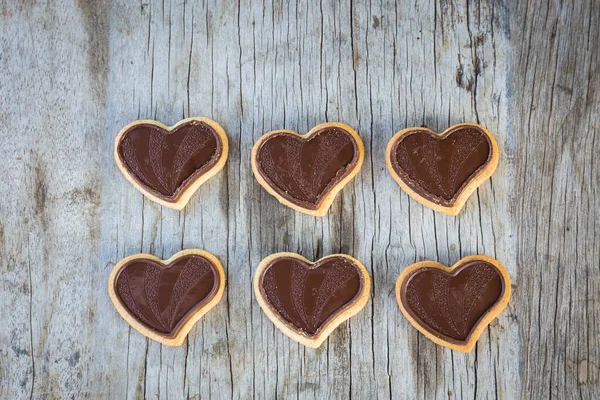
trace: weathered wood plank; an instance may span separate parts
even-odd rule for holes
[[[558,3],[530,0],[509,6],[504,0],[340,2],[331,0],[291,3],[283,1],[167,1],[33,2],[0,5],[0,85],[8,95],[0,97],[0,170],[6,184],[0,186],[0,364],[0,397],[12,398],[362,398],[442,398],[597,397],[599,393],[599,342],[600,242],[597,238],[600,182],[598,153],[600,6],[593,0]],[[228,283],[223,301],[196,325],[181,348],[168,348],[142,337],[118,316],[108,298],[106,280],[116,260],[142,250],[165,258],[190,246],[203,248],[218,256],[226,268]],[[358,257],[373,275],[373,299],[359,315],[341,325],[318,351],[306,349],[281,334],[257,307],[250,284],[258,262],[270,253],[288,250],[316,259],[339,251]],[[433,344],[411,327],[398,310],[393,293],[394,280],[406,265],[426,258],[449,264],[476,252],[494,256],[509,268],[515,292],[507,310],[485,331],[472,354],[455,353]],[[218,120],[228,133],[231,148],[227,167],[198,191],[182,213],[148,202],[123,179],[112,158],[113,138],[122,126],[137,118],[154,118],[169,124],[200,114]],[[325,218],[304,216],[280,205],[253,180],[249,160],[251,145],[265,132],[282,127],[304,133],[320,122],[338,120],[354,126],[363,138],[367,152],[362,172],[342,191]],[[496,134],[502,154],[497,173],[477,191],[457,218],[436,214],[409,199],[387,174],[383,156],[388,139],[400,128],[423,125],[440,131],[460,121],[480,122]]]
[[[0,127],[3,184],[1,189],[0,224],[1,295],[0,398],[78,397],[86,389],[85,382],[91,379],[88,373],[94,362],[95,343],[94,339],[97,289],[103,285],[95,279],[101,262],[97,251],[100,241],[100,210],[102,177],[99,147],[104,130],[104,110],[108,56],[109,13],[104,11],[107,2],[100,1],[88,6],[55,2],[38,2],[2,3],[0,28],[2,68],[0,75],[2,122]]]
[[[557,2],[527,1],[514,8],[516,18],[513,29],[521,40],[515,55],[514,91],[523,96],[516,108],[515,131],[519,138],[516,186],[520,194],[516,209],[521,218],[517,228],[518,242],[518,262],[522,267],[519,286],[516,294],[519,298],[517,318],[522,339],[520,353],[523,380],[522,394],[535,393],[544,398],[560,398],[564,397],[597,398],[599,394],[600,329],[598,296],[600,292],[599,190],[600,186],[599,162],[600,80],[600,5],[597,1]]]

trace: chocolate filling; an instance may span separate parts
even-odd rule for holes
[[[129,261],[122,267],[115,280],[115,292],[122,305],[143,325],[160,334],[175,335],[185,320],[187,316],[210,301],[215,295],[220,283],[220,278],[217,268],[207,259],[198,255],[187,255],[179,258],[166,266],[154,261],[142,258]]]
[[[138,183],[157,197],[170,202],[176,202],[180,193],[213,166],[221,157],[222,145],[219,135],[206,123],[192,120],[177,127],[171,132],[152,124],[142,124],[134,125],[121,136],[117,149],[117,153],[121,162]]]
[[[260,292],[272,309],[291,325],[308,336],[315,336],[327,322],[340,312],[350,306],[357,298],[363,286],[363,279],[358,266],[346,257],[337,257],[327,258],[312,265],[292,257],[284,257],[273,260],[263,271],[259,282]]]
[[[491,308],[498,303],[504,293],[505,283],[502,275],[494,265],[484,261],[471,261],[455,269],[451,274],[434,267],[423,267],[412,272],[401,285],[400,294],[401,301],[406,311],[423,327],[432,334],[452,343],[461,344],[467,341],[476,325]]]
[[[484,131],[474,126],[459,126],[440,136],[426,130],[422,130],[417,128],[400,137],[391,150],[390,161],[394,170],[405,184],[421,196],[434,203],[451,207],[464,187],[491,161],[493,150],[490,139]]]
[[[326,127],[315,132],[307,139],[285,132],[276,133],[262,142],[256,154],[256,163],[259,174],[279,195],[291,202],[304,208],[313,210],[318,209],[322,200],[335,184],[344,179],[352,170],[357,163],[359,156],[357,143],[352,135],[345,130],[338,127]]]

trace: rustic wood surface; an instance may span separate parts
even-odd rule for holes
[[[298,1],[76,1],[0,0],[0,322],[0,398],[257,398],[397,398],[600,398],[600,359],[600,1],[494,0]],[[167,348],[140,335],[121,319],[109,300],[106,283],[113,264],[127,255],[144,251],[165,258],[184,248],[203,248],[220,257],[229,279],[223,300],[194,327],[181,348]],[[340,251],[360,259],[373,275],[372,299],[361,313],[339,327],[318,351],[304,348],[281,334],[261,311],[252,294],[252,274],[262,258],[277,251],[294,251],[312,259]],[[456,353],[431,343],[404,319],[394,299],[394,280],[406,265],[429,258],[450,265],[463,256],[479,253],[495,257],[510,270],[514,295],[506,310],[486,330],[471,354]],[[121,175],[112,157],[113,139],[121,127],[138,118],[153,118],[170,125],[187,116],[207,116],[218,121],[229,134],[231,148],[227,167],[197,192],[181,213],[145,200]],[[253,142],[265,132],[282,127],[303,132],[324,121],[342,121],[355,127],[365,142],[366,158],[360,175],[342,191],[325,218],[309,217],[279,205],[252,177],[249,156]],[[497,173],[474,194],[458,217],[439,215],[409,199],[386,172],[384,154],[387,140],[402,127],[423,125],[439,131],[461,121],[479,122],[496,134],[502,154]]]

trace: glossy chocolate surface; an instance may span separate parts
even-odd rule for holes
[[[504,293],[505,283],[502,275],[493,264],[483,261],[471,261],[457,268],[450,274],[437,268],[431,267],[420,268],[414,271],[406,278],[401,287],[400,297],[405,309],[421,326],[434,335],[450,342],[457,343],[463,343],[467,341],[473,329],[486,312],[492,308],[500,299]]]
[[[117,149],[117,153],[122,163],[139,184],[158,197],[164,200],[175,202],[179,194],[197,178],[203,174],[218,161],[222,152],[222,146],[220,138],[213,128],[204,122],[196,121],[190,121],[179,126],[170,132],[152,124],[137,124],[126,131],[120,139]]]
[[[217,269],[210,261],[200,255],[188,255],[179,258],[166,266],[154,261],[141,258],[129,261],[123,266],[115,280],[115,292],[121,303],[139,322],[156,332],[163,334],[175,334],[185,319],[186,315],[201,307],[214,297],[220,283],[220,277]]]
[[[338,313],[349,306],[360,294],[363,284],[363,280],[358,266],[348,259],[343,257],[333,257],[320,261],[312,266],[296,258],[288,257],[283,257],[272,261],[263,271],[260,281],[260,291],[272,309],[278,313],[283,319],[308,336],[315,336],[326,323]]]
[[[349,132],[337,127],[327,127],[315,132],[307,139],[285,132],[277,133],[262,142],[256,154],[256,165],[261,176],[277,193],[289,201],[307,209],[317,209],[321,201],[333,186],[349,174],[358,161],[358,147],[354,138]]]
[[[484,131],[474,126],[460,126],[453,129],[442,136],[416,128],[398,139],[391,151],[391,163],[394,170],[407,185],[418,194],[435,203],[446,206],[452,206],[458,196],[463,189],[491,159],[493,150],[490,140]]]

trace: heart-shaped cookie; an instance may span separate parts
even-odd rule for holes
[[[165,261],[149,254],[137,254],[125,258],[115,265],[110,276],[108,287],[110,297],[120,315],[134,328],[143,335],[169,346],[180,346],[193,326],[202,316],[219,302],[224,291],[225,277],[221,263],[215,256],[205,251],[192,249],[182,251]]]
[[[309,215],[322,216],[326,214],[336,195],[360,170],[364,157],[364,149],[362,141],[356,132],[346,124],[338,123],[325,123],[314,127],[307,135],[301,135],[289,130],[272,131],[262,136],[253,147],[251,161],[253,173],[260,184],[283,204]]]
[[[424,261],[409,266],[400,275],[396,283],[396,298],[403,314],[415,328],[437,344],[459,351],[470,352],[486,326],[507,306],[511,292],[510,279],[506,270],[497,260],[484,256],[471,256],[462,259],[450,268],[433,261]]]
[[[399,131],[388,143],[386,153],[386,162],[389,172],[405,192],[417,201],[437,211],[450,215],[457,215],[472,192],[493,174],[498,164],[499,153],[495,138],[481,125],[465,123],[453,126],[439,135],[426,128],[410,128]]]
[[[277,253],[265,258],[258,267],[254,281],[254,289],[257,300],[266,314],[283,333],[307,347],[317,348],[339,324],[356,314],[366,305],[370,291],[370,276],[362,264],[350,256],[338,254],[325,257],[314,263],[295,253]]]
[[[115,140],[114,157],[119,168],[128,180],[149,199],[169,208],[180,210],[185,206],[194,192],[206,181],[223,168],[228,156],[228,139],[222,127],[211,119],[197,117],[182,120],[172,127],[168,127],[159,122],[150,120],[141,120],[133,122],[122,129]]]

